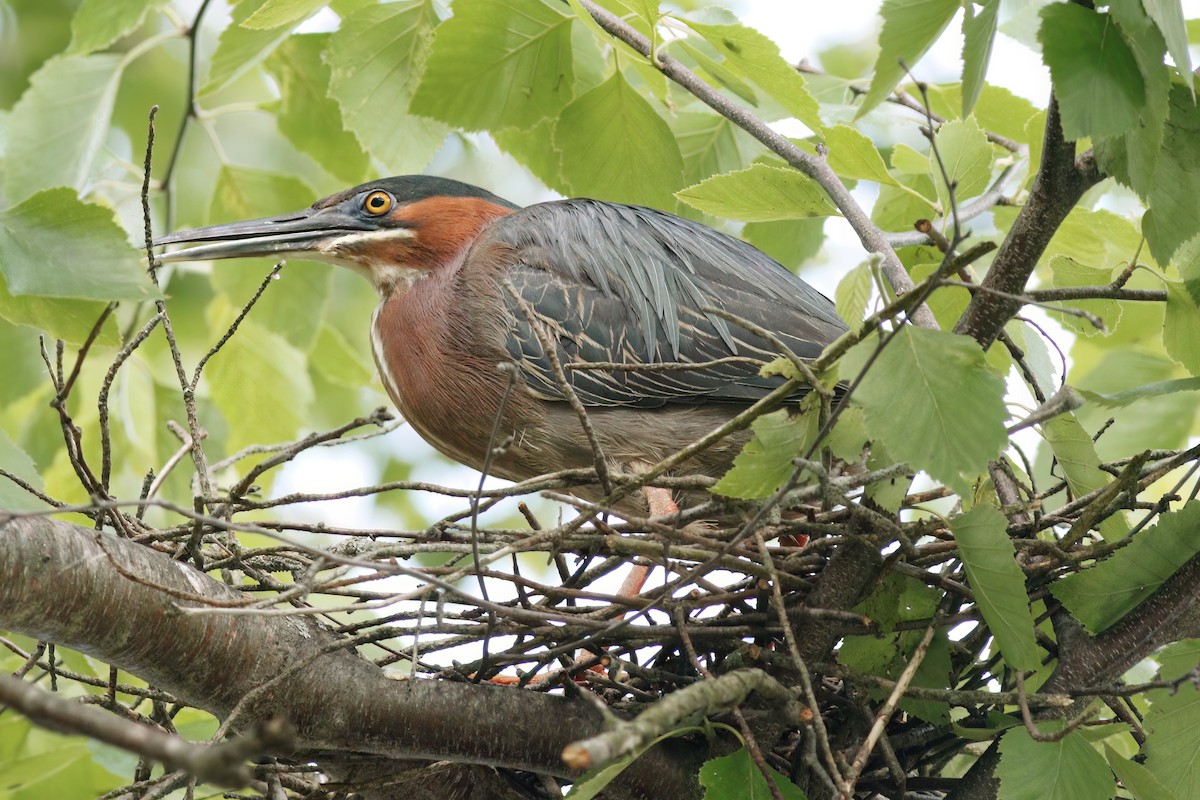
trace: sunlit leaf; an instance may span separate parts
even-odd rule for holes
[[[964,41],[962,56],[964,64],[963,70],[961,114],[965,117],[971,113],[983,90],[997,28],[1000,0],[984,0],[982,8],[977,14],[973,14],[971,3],[965,6],[966,13],[962,24]]]
[[[675,203],[672,193],[683,185],[683,162],[673,135],[667,124],[617,71],[607,81],[574,100],[562,112],[555,130],[555,146],[562,152],[561,175],[574,194],[608,200],[671,208]]]
[[[3,428],[0,428],[0,468],[22,480],[39,490],[43,488],[42,480],[32,459],[10,438]],[[3,475],[0,475],[0,508],[8,510],[27,510],[44,509],[47,505]]]
[[[9,201],[16,202],[39,190],[55,186],[67,186],[82,190],[92,176],[95,159],[105,140],[121,75],[121,59],[112,55],[54,57],[33,75],[30,86],[13,109],[8,121],[5,167],[3,173],[4,191]]]
[[[850,126],[842,124],[830,127],[825,130],[825,141],[829,150],[827,158],[830,165],[841,178],[848,179],[864,179],[886,184],[898,185],[889,173],[881,156],[870,138]]]
[[[1106,800],[1113,796],[1115,786],[1112,774],[1104,760],[1077,730],[1054,742],[1038,742],[1031,737],[1024,727],[1015,727],[1005,732],[1000,744],[1000,762],[995,771],[999,781],[998,800]],[[1055,725],[1046,725],[1046,730],[1052,730]]]
[[[1112,281],[1112,269],[1091,267],[1066,256],[1055,256],[1049,263],[1052,286],[1056,288],[1074,288],[1106,285]],[[1111,332],[1121,318],[1121,305],[1115,300],[1107,299],[1073,300],[1055,304],[1088,312],[1099,318]],[[1101,331],[1088,320],[1068,314],[1052,312],[1052,316],[1067,328],[1077,333],[1087,336],[1101,335]]]
[[[763,151],[761,146],[743,130],[725,117],[714,113],[682,112],[675,115],[670,121],[683,161],[686,180],[690,183],[696,183],[716,174],[742,169]]]
[[[343,127],[339,105],[329,97],[330,70],[322,60],[322,52],[330,37],[327,33],[290,36],[267,60],[265,66],[278,82],[281,98],[274,108],[280,132],[300,150],[308,154],[332,175],[349,184],[360,183],[366,175],[370,161],[354,136]]]
[[[977,476],[1006,444],[1003,380],[986,366],[984,352],[973,339],[944,332],[907,326],[900,330],[875,361],[853,397],[864,408],[869,432],[883,442],[892,456],[927,472],[964,495]],[[870,343],[855,348],[843,362],[843,377],[848,378],[862,370],[872,347]]]
[[[13,207],[0,211],[0,265],[10,294],[101,300],[148,299],[157,295],[139,254],[129,243],[125,232],[117,225],[110,209],[81,201],[71,189],[57,188],[41,191]]]
[[[288,27],[261,29],[249,29],[241,25],[256,9],[256,0],[242,0],[231,8],[232,22],[220,33],[216,49],[209,60],[207,77],[200,89],[201,95],[221,89],[238,79],[260,63],[280,44],[291,35],[292,29]]]
[[[72,19],[71,26],[72,37],[67,53],[72,55],[89,53],[106,48],[118,39],[136,30],[151,10],[167,4],[168,0],[83,0]]]
[[[1006,532],[1007,520],[999,510],[991,506],[981,504],[952,519],[951,526],[978,607],[993,636],[1006,663],[1014,669],[1033,671],[1041,665],[1041,652],[1036,643],[1034,632],[1034,623],[1025,586],[1024,574],[1016,562],[1014,547]]]
[[[263,30],[298,24],[328,4],[328,0],[265,0],[241,25],[247,29]]]
[[[731,219],[750,221],[782,220],[835,215],[837,211],[816,182],[794,170],[756,163],[747,169],[715,176],[676,193],[679,199],[704,212]]]
[[[760,87],[788,112],[816,133],[823,129],[816,100],[811,96],[800,73],[780,55],[778,46],[761,32],[740,24],[718,25],[687,21],[688,25],[701,35],[713,47],[725,57],[724,63],[732,70]]]
[[[1167,280],[1166,287],[1168,292],[1163,333],[1163,344],[1170,356],[1194,375],[1200,375],[1200,306],[1182,282]]]
[[[446,137],[448,129],[443,123],[408,113],[408,105],[424,68],[437,18],[433,3],[428,0],[414,0],[367,7],[344,20],[338,31],[332,34],[326,56],[331,69],[330,93],[341,107],[345,126],[356,135],[364,148],[385,165],[386,171],[393,173],[418,172],[424,169]]]
[[[949,213],[950,205],[950,186],[954,186],[954,200],[958,203],[980,194],[987,188],[991,175],[992,149],[984,133],[972,117],[964,120],[953,120],[945,123],[939,128],[936,139],[940,161],[931,158],[931,172],[943,210]]]
[[[508,127],[527,128],[558,112],[572,98],[574,85],[571,52],[571,24],[573,17],[566,8],[561,10],[539,0],[461,0],[455,4],[454,16],[438,27],[424,75],[411,101],[411,111],[469,130],[496,129]]]
[[[905,76],[905,67],[912,69],[947,27],[960,6],[959,0],[885,0],[880,12],[883,18],[883,26],[879,39],[880,50],[871,84],[859,112],[860,116],[871,110],[885,99]]]
[[[873,285],[869,264],[864,262],[850,270],[839,283],[835,295],[838,316],[848,325],[852,326],[862,322],[866,315],[867,305],[872,295]]]
[[[1139,112],[1146,100],[1144,82],[1133,53],[1110,15],[1074,4],[1054,3],[1041,9],[1042,25],[1039,34],[1045,60],[1050,70],[1060,106],[1063,132],[1068,139],[1077,140],[1085,137],[1118,134],[1132,129],[1138,122]]]
[[[1200,550],[1200,542],[1195,535],[1196,526],[1200,523],[1200,503],[1193,501],[1178,511],[1163,514],[1156,525],[1135,535],[1131,543],[1095,566],[1065,577],[1052,586],[1052,593],[1094,634],[1106,629],[1148,597],[1166,580]]]

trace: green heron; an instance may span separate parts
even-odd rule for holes
[[[406,420],[435,448],[458,462],[516,481],[559,470],[594,466],[594,450],[563,387],[568,383],[585,410],[607,463],[634,472],[661,459],[717,427],[782,383],[782,378],[761,376],[755,359],[772,360],[778,353],[771,343],[711,311],[718,308],[776,334],[801,358],[812,358],[846,330],[829,300],[760,250],[708,227],[656,209],[585,199],[550,201],[522,208],[479,187],[433,176],[402,176],[373,181],[321,199],[308,209],[280,216],[188,230],[159,238],[153,244],[202,243],[162,257],[167,261],[263,256],[306,258],[348,267],[371,281],[381,297],[370,327],[374,356],[387,391]],[[677,474],[721,475],[747,439],[744,434],[727,438],[680,466]],[[675,510],[669,493],[645,493],[652,514]],[[498,421],[502,446],[489,453]],[[668,370],[644,370],[636,367],[670,363]]]

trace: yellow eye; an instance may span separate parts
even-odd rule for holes
[[[363,207],[366,212],[372,215],[381,216],[389,212],[392,208],[394,204],[394,198],[388,193],[381,190],[376,190],[371,192],[364,198]]]

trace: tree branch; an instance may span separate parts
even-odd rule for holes
[[[243,727],[278,716],[295,726],[298,750],[372,754],[389,758],[462,761],[570,777],[575,774],[560,761],[561,750],[572,740],[601,732],[601,715],[587,702],[529,691],[440,680],[392,680],[378,667],[346,649],[342,639],[310,618],[175,613],[176,603],[158,587],[223,603],[242,598],[241,593],[165,555],[126,540],[61,521],[31,516],[0,524],[0,627],[81,650],[135,674],[190,704],[223,718],[237,708]],[[653,749],[629,767],[613,785],[623,796],[638,798],[698,798],[696,776],[705,748],[668,742]]]

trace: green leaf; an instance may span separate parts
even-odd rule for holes
[[[1048,443],[1074,497],[1080,497],[1108,485],[1114,478],[1100,468],[1100,460],[1091,437],[1071,412],[1056,416],[1042,424],[1041,433]],[[1128,532],[1129,528],[1122,514],[1117,513],[1102,522],[1099,529],[1102,537],[1106,542],[1118,541]]]
[[[1042,24],[1039,33],[1044,59],[1050,70],[1060,107],[1064,135],[1071,140],[1124,133],[1138,125],[1140,112],[1146,100],[1144,81],[1133,53],[1111,15],[1073,4],[1055,3],[1041,9]]]
[[[1177,800],[1174,794],[1169,790],[1144,766],[1117,753],[1111,746],[1106,744],[1105,752],[1108,763],[1123,787],[1127,790],[1138,800]]]
[[[1179,246],[1200,231],[1200,106],[1196,105],[1187,89],[1175,84],[1170,91],[1170,110],[1149,199],[1150,208],[1143,221],[1143,230],[1155,260],[1164,265],[1170,262]]]
[[[1036,742],[1023,727],[1015,727],[1005,732],[1000,743],[1000,762],[995,771],[1000,783],[997,800],[1108,800],[1114,795],[1115,783],[1107,764],[1087,740],[1076,731],[1055,742]]]
[[[1170,70],[1163,64],[1166,48],[1164,40],[1152,21],[1145,13],[1140,0],[1114,0],[1109,9],[1132,49],[1145,83],[1146,101],[1139,113],[1139,124],[1124,134],[1110,137],[1095,137],[1093,144],[1099,166],[1119,181],[1133,188],[1143,198],[1147,198],[1154,187],[1154,177],[1169,107],[1169,95],[1172,80]]]
[[[1058,255],[1052,258],[1049,264],[1053,288],[1071,288],[1108,285],[1112,279],[1112,269],[1087,266],[1067,256]],[[1106,299],[1074,300],[1055,304],[1090,312],[1100,318],[1111,332],[1121,318],[1121,306],[1116,300]],[[1085,319],[1067,314],[1051,312],[1051,316],[1068,329],[1085,336],[1094,336],[1103,333]]]
[[[253,319],[260,325],[285,337],[288,342],[302,351],[308,351],[314,345],[329,302],[334,268],[326,264],[300,261],[289,262],[262,295],[253,310]],[[241,307],[253,296],[270,270],[271,260],[258,258],[255,263],[229,264],[224,263],[213,266],[212,283],[229,301],[232,306]]]
[[[1163,514],[1156,525],[1135,535],[1129,545],[1093,567],[1065,577],[1053,584],[1050,591],[1094,634],[1104,630],[1120,619],[1144,600],[1200,550],[1200,539],[1194,535],[1200,520],[1200,502],[1192,501],[1178,511]]]
[[[907,174],[916,175],[924,175],[931,174],[931,161],[930,157],[903,143],[898,143],[892,148],[891,162],[894,169]]]
[[[885,100],[906,74],[902,62],[912,69],[940,36],[961,6],[959,0],[885,0],[880,12],[883,18],[883,26],[879,39],[880,52],[875,67],[875,71],[868,92],[858,113],[859,118]]]
[[[307,185],[293,177],[260,170],[226,165],[222,167],[217,177],[208,219],[213,223],[259,217],[291,211],[307,206],[314,193]]]
[[[96,157],[104,143],[122,70],[120,58],[112,55],[56,57],[46,62],[31,78],[31,85],[15,106],[9,119],[3,182],[8,201],[17,202],[39,190],[55,186],[68,186],[81,190],[90,182]]]
[[[280,336],[270,332],[250,320],[245,320],[237,332],[209,362],[205,374],[212,399],[225,418],[229,427],[228,452],[253,444],[265,444],[292,440],[306,424],[308,417],[307,408],[314,398],[305,356]],[[221,302],[226,307],[219,316],[232,320],[233,307]]]
[[[13,294],[101,300],[150,299],[158,294],[143,265],[140,254],[128,243],[125,232],[117,225],[110,208],[81,201],[70,188],[57,188],[40,191],[17,205],[0,212],[0,271],[4,274],[8,291]]]
[[[777,45],[761,32],[740,24],[703,24],[689,20],[685,23],[698,33],[725,58],[724,64],[736,73],[757,85],[789,113],[813,131],[820,133],[823,127],[819,114],[819,106],[808,90],[803,76],[781,56]]]
[[[562,154],[561,175],[573,194],[620,202],[628,202],[671,208],[675,203],[672,193],[683,185],[683,161],[670,128],[642,96],[633,89],[619,72],[615,72],[608,80],[574,100],[562,112],[554,133],[555,144]]]
[[[150,10],[166,5],[169,0],[83,0],[71,21],[71,42],[66,52],[70,55],[85,54],[106,48],[120,38],[132,32],[140,26]]]
[[[424,75],[411,102],[411,111],[472,131],[508,127],[527,128],[556,113],[572,98],[574,82],[571,54],[571,15],[538,0],[458,0],[453,17],[438,27]]]
[[[829,150],[827,160],[836,173],[842,178],[871,180],[883,184],[898,185],[887,169],[882,157],[869,137],[849,126],[842,124],[825,129],[825,142]]]
[[[1171,56],[1184,83],[1194,92],[1194,84],[1186,24],[1181,3],[1177,0],[1141,0],[1146,12],[1151,17],[1161,33]]]
[[[747,223],[742,230],[741,237],[786,267],[793,271],[817,255],[826,239],[824,230],[825,218],[815,217],[802,220],[769,221]]]
[[[999,454],[1008,441],[1005,429],[1004,381],[986,366],[984,352],[973,339],[949,333],[905,326],[882,351],[852,398],[866,411],[868,431],[882,442],[894,458],[907,462],[966,496],[975,477],[984,471],[988,462]],[[869,344],[855,347],[844,361],[842,375],[847,379],[861,371],[873,346]]]
[[[674,115],[670,122],[683,161],[685,178],[689,184],[697,183],[713,175],[745,168],[762,151],[762,147],[751,137],[731,121],[719,114],[704,112],[681,112]]]
[[[751,424],[754,437],[735,458],[733,465],[713,488],[713,492],[724,496],[748,499],[763,498],[774,494],[795,472],[794,459],[803,455],[814,439],[818,429],[816,413],[811,412],[795,415],[784,409],[760,417]]]
[[[293,26],[303,21],[328,4],[328,0],[267,0],[241,24],[245,28],[257,30],[267,30],[284,26]]]
[[[266,60],[265,69],[275,77],[282,98],[274,106],[279,131],[299,150],[308,154],[329,173],[345,183],[356,184],[364,180],[369,166],[368,155],[362,151],[356,138],[344,129],[339,106],[329,96],[330,70],[322,60],[322,52],[331,37],[327,34],[292,35]]]
[[[1168,791],[1181,800],[1200,796],[1200,762],[1195,755],[1200,751],[1200,691],[1186,681],[1178,690],[1156,689],[1146,693],[1151,706],[1146,715],[1144,727],[1147,737],[1142,749],[1145,759],[1145,767]]]
[[[331,69],[330,93],[340,105],[345,126],[356,135],[364,148],[383,164],[389,173],[419,172],[426,167],[445,139],[449,129],[442,123],[408,113],[408,106],[426,63],[437,18],[434,5],[430,0],[415,0],[368,7],[344,20],[338,31],[332,34],[326,56]]]
[[[373,368],[363,363],[361,356],[350,344],[342,333],[324,322],[320,327],[310,355],[310,360],[314,368],[323,378],[331,383],[351,389],[357,390],[369,384],[374,374]]]
[[[1163,332],[1163,343],[1167,353],[1178,363],[1185,367],[1193,375],[1200,375],[1200,306],[1184,284],[1168,279],[1165,283],[1168,291]]]
[[[972,14],[972,4],[966,4],[962,29],[964,40],[962,56],[964,63],[962,85],[962,99],[961,112],[964,118],[970,115],[983,90],[998,23],[999,0],[984,0],[982,7],[978,14]]]
[[[38,297],[30,295],[14,296],[8,292],[0,269],[0,317],[16,325],[26,325],[44,332],[57,339],[61,339],[70,344],[79,345],[86,340],[107,304],[101,301]],[[119,333],[115,318],[110,318],[102,329],[96,344],[111,346],[119,342]]]
[[[1036,643],[1033,620],[1023,574],[1015,559],[1015,549],[1006,532],[1007,524],[1005,516],[994,507],[980,504],[951,520],[951,528],[979,609],[993,636],[1006,663],[1014,669],[1032,671],[1041,667],[1041,652]]]
[[[241,26],[256,8],[256,0],[241,0],[231,9],[232,23],[220,33],[217,46],[209,62],[208,75],[198,94],[203,95],[224,88],[254,68],[281,43],[291,36],[291,27],[283,27],[261,30],[254,30]]]
[[[707,761],[700,768],[699,778],[701,785],[705,787],[704,800],[770,800],[772,794],[765,778],[744,747],[730,754]],[[806,795],[785,776],[771,768],[774,782],[784,800],[805,800]]]
[[[936,138],[940,161],[931,158],[931,172],[941,206],[948,214],[950,207],[950,185],[954,185],[954,201],[960,204],[966,199],[981,194],[987,187],[990,180],[993,152],[985,134],[972,117],[962,120],[952,120],[943,124],[939,129]]]
[[[839,317],[848,325],[852,327],[865,320],[867,306],[872,295],[873,287],[869,263],[865,262],[850,270],[838,284],[835,295],[836,310]]]
[[[796,170],[755,163],[747,169],[715,176],[676,193],[676,197],[701,211],[726,218],[748,221],[762,221],[792,219],[837,215],[836,210],[816,183]]]
[[[1200,391],[1200,378],[1190,378],[1161,381],[1110,394],[1078,389],[1076,390],[1088,400],[1106,408],[1122,408],[1142,400],[1184,392]]]
[[[32,459],[10,438],[4,429],[0,427],[0,468],[14,475],[40,490],[44,488],[42,480]],[[8,511],[39,510],[46,508],[46,504],[4,476],[0,474],[0,507]]]

